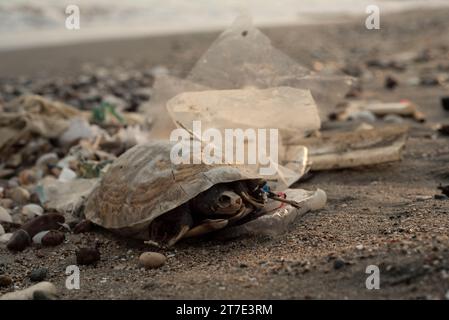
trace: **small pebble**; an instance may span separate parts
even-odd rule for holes
[[[40,198],[38,192],[32,192],[30,196],[30,202],[34,204],[40,204],[42,203]]]
[[[443,108],[445,111],[449,111],[449,96],[445,96],[447,97],[442,97],[441,100],[441,104]]]
[[[155,252],[144,252],[146,253],[141,254],[139,258],[139,261],[140,265],[148,269],[149,268],[158,268],[164,265],[166,261],[166,257],[162,254]]]
[[[92,223],[88,220],[83,220],[80,222],[74,227],[73,232],[76,234],[88,232],[90,231],[92,227]]]
[[[12,218],[8,211],[5,208],[1,207],[0,208],[0,222],[12,222]]]
[[[11,233],[6,233],[0,236],[0,243],[2,244],[4,244],[8,243],[11,238],[13,234]]]
[[[41,242],[43,246],[56,246],[62,243],[65,239],[65,234],[62,232],[54,230],[51,230],[42,237]]]
[[[6,209],[10,209],[12,208],[14,203],[12,199],[6,198],[2,198],[4,199],[0,199],[0,207],[2,207]]]
[[[22,226],[22,230],[23,229],[27,231],[31,238],[35,236],[39,232],[47,230],[56,230],[60,229],[62,224],[64,224],[65,220],[64,216],[60,214],[54,213],[48,213],[50,214],[45,214],[37,217],[29,221]]]
[[[356,249],[359,250],[363,250],[364,248],[365,247],[361,244],[360,244],[356,246]]]
[[[449,198],[449,197],[444,194],[435,194],[434,197],[436,200],[448,200]]]
[[[336,270],[340,269],[345,266],[346,263],[344,263],[346,262],[340,259],[337,259],[334,261],[333,268]]]
[[[0,287],[6,287],[11,285],[13,281],[12,282],[12,278],[6,275],[0,275]]]
[[[25,189],[21,187],[15,187],[9,191],[9,198],[11,198],[15,203],[20,204],[24,204],[28,202],[30,198],[30,193]]]
[[[29,185],[35,183],[37,179],[34,171],[27,169],[20,172],[18,177],[19,179],[19,184],[22,185]]]
[[[30,274],[30,280],[34,282],[39,282],[45,280],[45,277],[46,279],[48,273],[48,269],[46,268],[40,268],[33,270]]]
[[[43,292],[45,295],[50,296],[56,296],[57,292],[56,288],[52,283],[48,282],[40,282],[26,289],[7,293],[0,297],[0,300],[30,300],[34,298],[34,294],[39,291]]]
[[[396,88],[398,85],[399,84],[397,80],[391,76],[388,76],[385,80],[385,88],[392,90]]]
[[[42,215],[44,211],[42,207],[36,204],[29,204],[22,207],[21,212],[24,217],[28,220],[35,218],[36,216],[40,216]]]
[[[10,239],[7,244],[7,248],[12,251],[22,251],[26,248],[31,244],[31,239],[29,235],[25,230],[19,229],[12,234],[12,235]]]
[[[98,249],[96,248],[89,248],[85,247],[80,249],[76,252],[76,258],[77,264],[82,265],[88,265],[95,264],[96,262],[100,260],[100,253]]]

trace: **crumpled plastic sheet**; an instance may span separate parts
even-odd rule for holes
[[[45,178],[38,187],[42,202],[44,202],[44,207],[48,210],[53,210],[62,214],[67,217],[78,216],[81,214],[81,210],[87,198],[99,181],[99,178],[87,179],[76,179],[71,181],[63,182],[50,178]]]

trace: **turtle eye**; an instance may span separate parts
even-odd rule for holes
[[[219,201],[219,205],[222,207],[226,207],[230,205],[231,203],[231,197],[227,195],[221,195],[218,200]]]

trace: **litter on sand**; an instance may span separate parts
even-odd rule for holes
[[[5,164],[0,168],[6,176],[23,170],[21,160],[27,158],[30,164],[20,178],[27,183],[26,198],[32,198],[47,212],[59,213],[68,220],[87,221],[126,237],[138,238],[160,246],[171,246],[184,239],[213,233],[222,238],[250,235],[278,235],[286,232],[305,213],[323,208],[328,200],[324,190],[307,191],[293,186],[310,170],[327,170],[371,165],[400,160],[407,136],[407,127],[399,125],[378,125],[377,120],[388,115],[408,116],[420,121],[425,117],[412,102],[387,103],[352,101],[338,105],[354,84],[353,78],[341,75],[331,75],[310,70],[272,46],[270,40],[244,16],[222,34],[201,57],[184,80],[165,73],[157,75],[152,91],[152,99],[141,107],[139,113],[123,111],[123,106],[113,106],[114,99],[106,99],[91,109],[82,111],[68,105],[38,96],[25,96],[14,101],[0,113],[0,151]],[[202,130],[214,129],[225,136],[226,130],[277,129],[280,135],[276,139],[278,157],[267,159],[277,168],[271,177],[264,176],[259,173],[261,161],[254,164],[224,162],[219,164],[173,163],[170,157],[173,144],[169,139],[174,129],[185,129],[189,134],[187,141],[196,141],[203,145],[206,141],[195,132],[194,122],[200,122]],[[357,130],[322,130],[322,123],[333,113],[333,119],[346,122],[355,118],[364,122]],[[12,239],[22,239],[29,245],[27,235],[20,231]],[[249,136],[243,140],[246,148],[253,142]],[[25,222],[13,217],[18,224]]]

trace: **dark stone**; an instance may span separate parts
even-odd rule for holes
[[[92,229],[92,224],[90,221],[86,220],[83,220],[80,222],[74,227],[73,232],[76,234],[88,232]]]
[[[346,262],[340,259],[337,259],[334,261],[333,268],[336,270],[343,268],[345,266]]]
[[[65,240],[65,236],[63,232],[54,230],[50,230],[42,239],[42,245],[45,246],[56,246],[60,244]]]
[[[61,228],[61,224],[65,223],[65,217],[57,213],[51,213],[45,214],[37,217],[24,224],[22,227],[23,230],[26,230],[31,238],[38,233],[42,231],[51,230],[57,230]]]
[[[12,278],[6,275],[0,275],[0,287],[6,287],[11,285],[13,281],[12,282]]]
[[[442,97],[441,99],[441,103],[444,110],[449,111],[449,96],[445,97]]]
[[[89,265],[94,264],[100,260],[100,253],[98,249],[96,248],[80,248],[76,253],[76,258],[77,264],[82,265]]]
[[[447,195],[443,194],[436,194],[435,196],[434,194],[434,199],[439,200],[448,200],[449,198]]]
[[[362,71],[361,67],[357,65],[353,65],[349,64],[350,65],[346,65],[342,70],[344,73],[350,76],[355,77],[359,77],[362,75]]]
[[[7,248],[12,251],[22,251],[26,248],[31,244],[31,237],[25,230],[19,229],[18,230],[14,232],[11,238],[8,242],[7,244]]]
[[[398,85],[399,84],[397,80],[394,78],[390,76],[387,76],[385,80],[385,88],[392,90],[396,88]]]
[[[34,282],[40,282],[46,279],[48,273],[48,269],[46,268],[40,268],[33,270],[30,274],[30,280]]]
[[[45,292],[40,290],[35,290],[37,291],[33,292],[33,300],[54,300],[54,297],[49,295],[49,294]]]
[[[438,189],[440,189],[442,193],[443,194],[447,196],[449,196],[449,185],[444,185],[446,186],[439,186]]]
[[[449,125],[442,125],[441,128],[438,129],[439,132],[443,135],[449,136]]]
[[[420,80],[420,84],[423,86],[436,86],[440,84],[439,80],[435,77],[431,75],[425,75],[427,76],[422,76]]]

